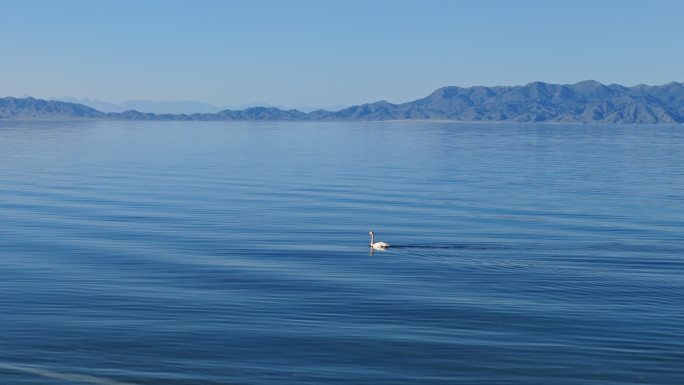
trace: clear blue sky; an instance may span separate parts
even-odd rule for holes
[[[523,84],[537,80],[560,83],[571,83],[587,79],[627,85],[684,81],[684,1],[583,1],[372,1],[297,1],[124,0],[44,1],[4,1],[0,10],[0,96],[75,97],[117,102],[130,99],[167,100],[192,100],[237,105],[258,101],[290,106],[309,105],[319,106],[344,105],[381,100],[402,102],[422,97],[440,86],[503,85]]]

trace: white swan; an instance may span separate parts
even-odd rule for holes
[[[374,239],[374,232],[370,230],[369,234],[371,237],[370,246],[372,249],[376,249],[381,250],[388,248],[390,245],[384,242],[375,242]]]

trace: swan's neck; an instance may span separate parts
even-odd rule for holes
[[[373,245],[374,243],[374,233],[371,232],[370,234],[371,238],[371,240],[370,244]]]

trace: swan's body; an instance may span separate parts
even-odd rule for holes
[[[384,242],[375,242],[374,239],[374,232],[370,230],[369,234],[371,237],[370,246],[372,249],[376,249],[381,250],[388,248],[390,245]]]

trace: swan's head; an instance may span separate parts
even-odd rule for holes
[[[369,231],[368,235],[369,234],[370,235],[374,235],[374,232],[373,231]]]

